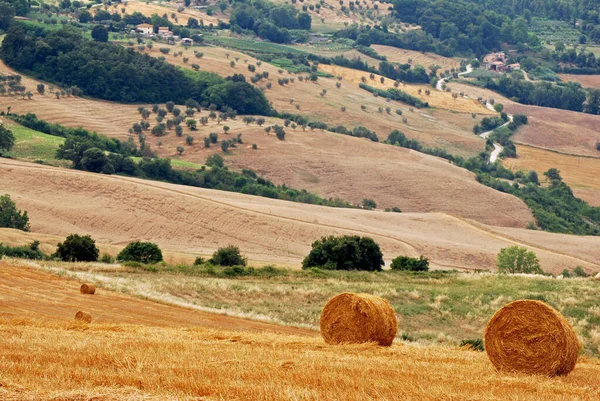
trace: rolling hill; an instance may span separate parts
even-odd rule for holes
[[[496,255],[502,247],[518,244],[535,250],[545,271],[557,273],[568,267],[582,266],[589,271],[600,271],[598,260],[599,239],[594,237],[578,237],[518,229],[511,231],[440,213],[393,213],[348,209],[328,208],[273,200],[232,193],[201,189],[123,177],[101,175],[49,167],[2,159],[0,163],[0,177],[3,183],[3,191],[9,194],[21,208],[29,211],[33,231],[63,237],[74,232],[91,235],[101,243],[121,247],[134,239],[156,242],[167,251],[195,255],[212,253],[217,247],[238,244],[254,263],[272,263],[297,266],[308,252],[313,241],[325,235],[340,234],[354,234],[371,236],[381,245],[386,262],[400,254],[429,256],[434,268],[494,269]]]

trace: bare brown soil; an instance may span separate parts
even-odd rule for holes
[[[494,269],[496,256],[501,248],[516,244],[525,245],[536,252],[546,271],[557,272],[580,265],[593,271],[600,270],[597,260],[600,237],[576,237],[517,229],[520,238],[504,234],[492,227],[444,214],[390,213],[348,209],[338,209],[299,204],[219,191],[200,189],[115,176],[107,176],[35,165],[2,159],[0,163],[0,175],[4,192],[10,194],[20,208],[29,211],[33,231],[63,237],[71,233],[90,234],[101,243],[121,247],[133,240],[154,241],[167,251],[191,254],[209,254],[219,247],[231,244],[239,245],[254,263],[273,263],[298,266],[309,250],[312,242],[326,235],[354,234],[370,236],[381,245],[386,262],[400,254],[429,256],[434,268]],[[573,248],[572,241],[587,245]]]

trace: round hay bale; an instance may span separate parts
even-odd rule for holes
[[[342,344],[375,342],[382,346],[391,346],[397,332],[397,320],[395,312],[387,300],[379,297],[367,294],[342,293],[334,297],[325,305],[320,318],[320,333],[327,344]]]
[[[491,362],[498,370],[551,376],[566,375],[573,370],[576,364],[580,347],[577,336],[569,322],[558,312],[543,302],[531,300],[519,300],[505,306],[496,312],[489,322],[485,330],[484,337],[485,350]]]
[[[80,288],[80,292],[83,294],[87,294],[91,295],[95,294],[96,289],[94,285],[93,284],[83,283]]]
[[[89,323],[93,322],[92,321],[92,316],[90,313],[81,311],[78,311],[75,316],[75,320],[83,321]]]

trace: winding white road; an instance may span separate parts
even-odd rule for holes
[[[490,155],[490,163],[494,163],[498,158],[504,148],[498,143],[493,143],[494,149]],[[447,78],[438,80],[436,87],[437,91],[443,91],[443,85],[447,83]],[[462,72],[458,74],[459,76],[467,74],[474,70],[470,64],[466,66],[466,71]],[[479,135],[484,139],[488,139],[487,138],[493,131],[487,131]],[[486,107],[491,110],[495,112],[493,105],[486,101]],[[508,115],[509,121],[501,126],[507,126],[513,119],[513,115]]]

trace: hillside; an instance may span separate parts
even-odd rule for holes
[[[211,152],[221,152],[219,148],[204,149],[201,139],[211,132],[220,132],[221,138],[242,134],[246,145],[237,148],[226,160],[237,169],[250,168],[276,183],[318,192],[323,197],[341,197],[348,201],[359,203],[366,198],[374,199],[380,208],[397,207],[409,212],[446,212],[490,224],[522,227],[532,220],[531,213],[521,201],[478,184],[471,173],[451,165],[446,161],[416,152],[319,130],[309,131],[287,129],[287,141],[278,141],[273,135],[267,136],[264,129],[254,124],[247,126],[240,118],[220,123],[213,119],[205,126],[199,125],[197,131],[184,130],[184,136],[178,137],[172,133],[160,138],[148,135],[148,142],[160,156],[178,158],[202,165]],[[27,100],[0,96],[0,107],[9,107],[16,113],[36,112],[40,118],[74,127],[81,126],[105,135],[123,140],[127,139],[127,132],[133,123],[141,119],[136,106],[71,97],[58,98],[47,92]],[[355,117],[357,122],[339,121],[348,126],[386,122],[390,131],[398,127],[391,123],[400,116],[370,110],[366,113],[359,109],[342,114]],[[420,117],[440,136],[438,146],[446,145],[450,133],[439,130],[445,111],[436,108],[430,115],[418,110],[412,113],[406,108],[410,121]],[[457,141],[475,142],[479,148],[483,141],[473,134],[461,133],[455,137]],[[372,102],[385,102],[357,88],[347,88],[364,95]],[[24,77],[23,81],[26,86],[35,87],[37,81]],[[195,142],[191,147],[185,144],[186,135],[193,135]],[[284,123],[275,119],[267,119],[266,125]],[[296,99],[294,104],[320,105]],[[221,131],[226,124],[232,129],[226,136]],[[176,150],[179,145],[186,148],[180,158]],[[315,84],[295,82],[310,89]],[[258,152],[249,148],[254,142],[259,146]],[[276,85],[279,89],[281,97],[286,92],[284,87]],[[421,182],[441,183],[433,187]],[[361,114],[370,116],[368,122]],[[332,82],[332,93],[337,90]],[[310,91],[301,91],[303,97]],[[463,118],[473,121],[470,115]],[[382,134],[381,141],[388,135]],[[286,104],[292,108],[288,99]]]
[[[42,166],[2,159],[0,163],[0,174],[3,184],[3,192],[9,193],[21,208],[29,211],[33,231],[63,237],[74,232],[91,235],[103,244],[123,246],[133,240],[145,240],[155,242],[168,251],[195,255],[212,253],[217,247],[238,244],[254,263],[273,263],[297,266],[308,253],[311,243],[322,236],[336,234],[355,234],[371,236],[381,245],[387,263],[399,254],[414,256],[425,255],[430,258],[434,268],[494,269],[497,252],[503,247],[520,244],[535,250],[545,270],[554,273],[580,265],[591,271],[600,271],[598,249],[599,239],[595,237],[578,237],[518,229],[512,234],[503,234],[500,229],[445,214],[394,213],[321,207],[273,200],[232,193],[187,187],[115,176],[107,176]]]
[[[186,400],[255,399],[260,400],[321,399],[371,400],[375,398],[394,400],[484,399],[495,400],[517,399],[525,401],[578,399],[592,401],[600,390],[596,378],[600,370],[597,359],[581,356],[575,370],[567,377],[551,378],[496,372],[484,353],[451,346],[422,346],[398,340],[389,349],[372,345],[329,346],[319,337],[306,336],[306,331],[214,315],[136,300],[102,289],[93,297],[78,294],[78,283],[21,267],[7,269],[3,266],[4,275],[0,279],[4,300],[32,299],[32,287],[45,298],[38,297],[16,316],[2,311],[0,319],[0,367],[3,373],[0,397],[7,400],[65,400],[96,399],[109,401],[124,400]],[[90,309],[98,319],[91,324],[69,321],[77,309]]]

